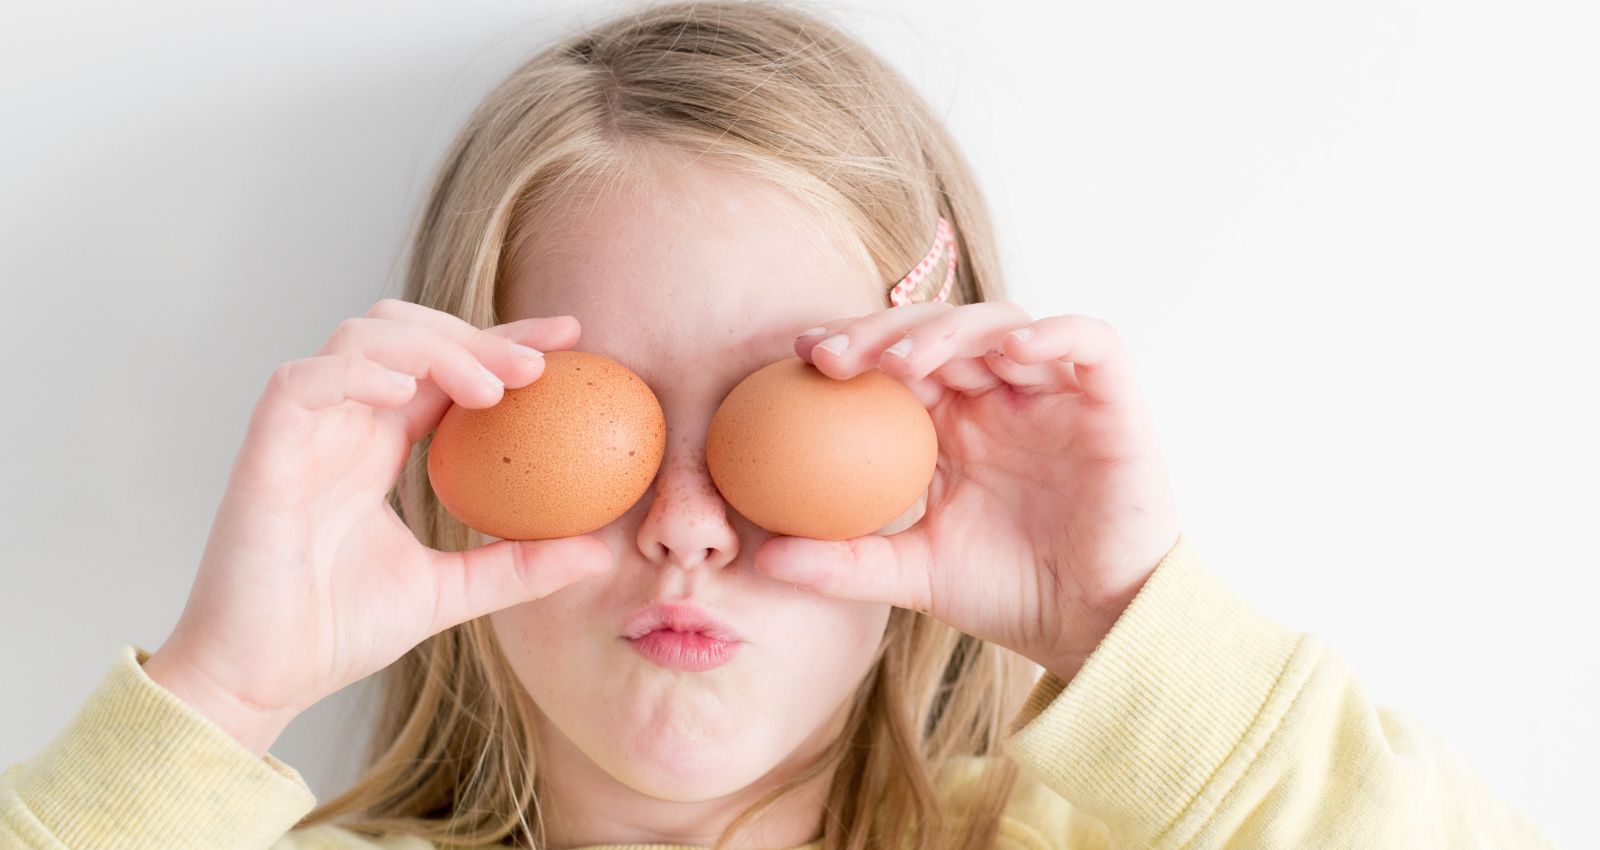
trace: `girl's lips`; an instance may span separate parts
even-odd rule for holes
[[[628,639],[629,644],[639,655],[660,667],[688,672],[705,672],[721,666],[731,660],[740,645],[736,642],[716,639],[697,632],[678,632],[664,628],[652,631],[640,637]]]
[[[660,667],[688,672],[702,672],[717,668],[731,660],[741,644],[741,639],[725,624],[697,606],[686,603],[662,603],[658,602],[632,616],[624,626],[621,637],[642,657]]]

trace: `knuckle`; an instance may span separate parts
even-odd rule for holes
[[[944,313],[908,330],[907,333],[915,338],[918,343],[942,343],[950,341],[963,332],[964,326],[971,328],[964,320],[969,314],[961,315]]]
[[[1069,326],[1072,330],[1082,333],[1115,334],[1114,328],[1107,321],[1091,316],[1074,314],[1063,318],[1069,319]]]
[[[511,562],[510,575],[520,589],[527,590],[533,588],[538,572],[531,546],[522,545],[509,546],[507,556]]]
[[[1090,317],[1076,314],[1070,314],[1052,318],[1051,324],[1060,331],[1074,337],[1078,337],[1092,332],[1096,329],[1093,324],[1095,320]]]
[[[843,332],[849,335],[852,339],[869,335],[877,335],[887,330],[890,324],[881,312],[857,318],[845,325],[836,332]]]
[[[284,362],[275,368],[269,378],[263,395],[272,399],[297,401],[302,398],[315,383],[313,374],[317,369],[319,363],[328,360],[327,355]]]
[[[494,333],[487,329],[477,328],[471,328],[465,340],[465,347],[474,351],[488,348],[493,346],[508,347],[513,344],[511,340],[501,335]]]
[[[356,379],[362,376],[369,361],[364,358],[347,355],[342,355],[338,358],[337,367],[342,378],[348,382]]]
[[[883,538],[876,538],[872,535],[868,535],[844,541],[848,551],[848,561],[851,573],[862,568],[873,566],[872,561],[876,560],[876,553],[872,547]]]
[[[941,302],[928,302],[912,306],[917,309],[916,320],[904,326],[904,332],[916,334],[930,328],[943,327],[954,321],[958,322],[963,314],[958,312],[964,308]],[[885,321],[884,324],[893,330],[896,324]]]
[[[266,390],[270,393],[281,393],[291,384],[297,369],[297,365],[302,361],[288,361],[275,368],[269,377]]]
[[[330,342],[339,345],[346,345],[354,343],[359,337],[363,326],[366,320],[361,318],[351,318],[341,321],[330,336]]]
[[[446,367],[475,373],[481,364],[474,347],[449,338],[439,334],[433,341],[434,359]]]
[[[372,318],[391,318],[399,314],[403,307],[404,302],[391,298],[384,298],[374,303],[365,316]]]

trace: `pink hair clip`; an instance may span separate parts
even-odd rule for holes
[[[914,303],[913,294],[934,268],[942,254],[947,254],[948,260],[943,282],[938,294],[929,300],[942,302],[947,299],[956,277],[957,250],[951,227],[944,218],[940,217],[937,222],[935,237],[929,252],[889,293],[892,306],[905,306]]]

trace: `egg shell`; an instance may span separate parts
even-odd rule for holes
[[[875,368],[845,381],[830,378],[797,357],[763,367],[736,386],[715,413],[707,437],[708,470],[727,503],[751,521],[779,534],[837,541],[868,534],[893,522],[913,506],[932,480],[938,453],[935,428],[923,405],[905,386]]]
[[[451,406],[435,431],[428,453],[429,481],[444,507],[468,526],[497,538],[527,540],[573,536],[596,530],[625,513],[649,487],[660,464],[665,444],[665,422],[660,404],[647,385],[624,366],[606,357],[584,352],[546,352],[543,375],[527,387],[506,390],[502,401],[487,410]]]

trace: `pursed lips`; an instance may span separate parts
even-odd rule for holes
[[[730,626],[699,606],[692,603],[656,602],[629,618],[623,626],[621,638],[644,659],[663,668],[687,672],[706,672],[730,662],[744,642]]]

